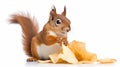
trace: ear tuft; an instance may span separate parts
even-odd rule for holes
[[[52,5],[51,9],[55,11],[56,11],[56,9],[54,5]]]
[[[66,6],[64,6],[64,12],[63,10],[62,15],[66,16]]]
[[[56,9],[54,5],[51,7],[52,9],[50,12],[50,20],[53,20],[55,16],[56,17],[57,16]]]

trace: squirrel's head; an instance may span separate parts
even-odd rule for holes
[[[50,23],[51,29],[57,36],[64,37],[66,37],[68,32],[69,32],[71,28],[70,25],[71,22],[70,21],[66,16],[66,8],[64,5],[64,10],[61,14],[57,14],[55,6],[53,6],[52,10],[50,12],[49,23],[48,21],[49,25]]]

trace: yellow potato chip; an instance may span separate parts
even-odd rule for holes
[[[94,53],[93,53],[88,52],[84,55],[83,60],[93,61],[96,62],[97,60],[97,55]]]
[[[68,47],[69,46],[66,46],[62,44],[63,51],[64,52],[59,54],[59,58],[61,58],[63,60],[68,61],[66,62],[74,64],[78,63],[78,61],[74,54]]]
[[[50,58],[53,63],[57,63],[59,59],[58,55],[60,54],[57,53],[49,55]]]
[[[50,58],[53,63],[66,63],[77,64],[75,63],[82,64],[90,64],[95,62],[99,62],[103,64],[113,63],[117,60],[109,58],[108,58],[97,60],[97,55],[94,53],[88,52],[85,47],[85,43],[77,41],[73,40],[75,41],[73,41],[67,46],[66,46],[62,44],[62,50],[56,53],[49,55]]]
[[[74,40],[74,41],[71,42],[68,46],[74,53],[77,58],[79,61],[83,60],[83,56],[84,58],[83,54],[86,54],[85,44],[83,42],[79,42]]]
[[[49,60],[38,60],[39,63],[51,63],[53,61]]]
[[[92,61],[82,61],[78,62],[78,64],[91,64],[95,62]]]
[[[50,58],[53,63],[66,63],[66,62],[74,64],[78,63],[78,61],[74,54],[68,47],[69,46],[66,46],[62,44],[62,52],[53,54],[48,56],[50,57]]]
[[[113,63],[117,61],[116,59],[108,58],[103,58],[105,59],[100,59],[97,61],[103,64],[109,64]]]
[[[60,59],[58,55],[61,53],[59,52],[49,55],[50,58],[53,63],[66,63],[66,61],[65,61],[61,59]]]
[[[87,52],[86,48],[85,47],[85,43],[76,41],[75,40],[71,42],[68,46],[74,53],[76,57],[78,60],[79,61],[96,61],[97,59],[97,55],[93,53]]]

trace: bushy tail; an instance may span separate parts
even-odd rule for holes
[[[15,14],[17,15],[12,15],[11,20],[10,18],[11,23],[16,23],[21,25],[23,33],[23,43],[24,49],[26,54],[31,57],[32,56],[31,49],[31,43],[33,36],[35,36],[38,32],[38,28],[37,23],[34,23],[36,22],[29,17],[30,16],[21,15]]]

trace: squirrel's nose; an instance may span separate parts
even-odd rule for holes
[[[71,30],[69,29],[71,28],[67,27],[63,29],[65,30],[63,31],[69,32]]]

